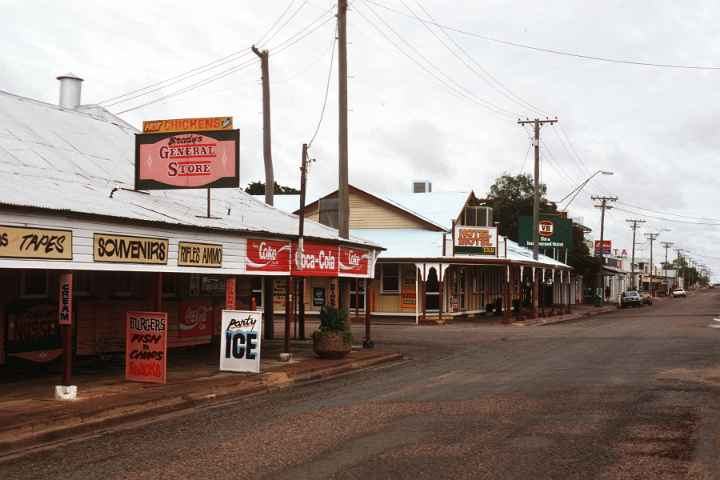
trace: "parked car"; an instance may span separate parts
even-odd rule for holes
[[[650,293],[646,291],[640,292],[640,294],[642,304],[647,305],[652,305],[653,302],[652,297]]]
[[[620,300],[620,308],[631,307],[641,307],[643,304],[642,299],[640,295],[637,291],[626,291],[621,295]]]
[[[683,297],[687,297],[687,293],[684,289],[680,288],[673,290],[672,295],[673,298]]]

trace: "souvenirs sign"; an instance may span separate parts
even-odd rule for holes
[[[126,322],[126,352],[125,359],[126,379],[132,381],[156,383],[166,383],[167,345],[167,313],[161,312],[128,312]]]
[[[485,255],[496,255],[497,251],[497,244],[498,240],[496,227],[477,227],[456,225],[454,235],[454,253]]]
[[[135,165],[135,185],[136,189],[231,188],[239,187],[239,130],[215,130],[211,131],[136,134]]]
[[[369,251],[362,249],[340,246],[339,249],[339,273],[342,275],[367,275],[369,268]]]
[[[224,371],[245,372],[252,372],[259,373],[260,369],[262,317],[261,312],[253,311],[222,310],[222,324],[220,358],[220,370]]]
[[[211,117],[207,118],[196,118],[174,119],[143,121],[143,133],[181,132],[198,131],[231,130],[233,127],[233,117]]]
[[[290,241],[261,239],[247,239],[247,258],[246,271],[255,271],[290,272],[290,254],[291,248]]]
[[[7,258],[41,259],[54,260],[72,260],[72,232],[68,230],[45,229],[16,227],[0,225],[0,257]]]
[[[187,242],[179,242],[178,247],[178,258],[177,262],[178,266],[197,267],[209,267],[218,268],[222,267],[223,250],[223,246],[218,244],[193,243]]]
[[[94,261],[98,262],[121,263],[150,264],[156,264],[163,265],[167,264],[168,252],[168,240],[159,238],[141,237],[96,233],[93,235],[93,253]]]

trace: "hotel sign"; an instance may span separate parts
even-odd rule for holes
[[[148,264],[167,265],[168,249],[169,241],[166,239],[117,235],[111,234],[95,233],[93,237],[93,257],[96,262],[141,264]]]
[[[72,260],[72,231],[68,230],[43,229],[6,226],[0,225],[0,258],[44,259],[49,260]]]
[[[189,242],[179,242],[178,247],[178,258],[177,262],[178,266],[193,267],[203,267],[218,268],[222,267],[223,251],[223,246],[218,244],[191,243]]]
[[[233,130],[233,117],[210,117],[208,118],[196,118],[174,119],[143,121],[143,133],[183,132],[196,131]]]
[[[217,130],[213,131],[136,134],[135,165],[135,188],[145,190],[158,189],[213,188],[235,188],[239,186],[239,130]]]
[[[477,227],[456,225],[454,235],[454,253],[484,255],[497,255],[497,245],[498,239],[496,227]]]

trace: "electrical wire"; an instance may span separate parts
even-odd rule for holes
[[[699,70],[707,70],[711,71],[720,70],[720,66],[713,66],[691,65],[667,63],[656,63],[648,61],[620,59],[616,58],[589,55],[575,52],[540,47],[528,44],[505,40],[465,30],[431,21],[424,21],[437,26],[461,34],[481,39],[492,43],[551,54],[570,57],[587,60],[599,61],[608,63],[632,65],[657,68]],[[414,18],[401,11],[383,4],[375,0],[364,0],[391,12],[410,18]]]
[[[308,0],[304,0],[304,2],[296,9],[294,13],[289,16],[283,24],[279,27],[277,31],[272,34],[264,43],[270,43],[285,26],[296,16],[303,8],[308,2]]]
[[[271,33],[272,31],[292,7],[296,0],[291,0],[286,7],[282,12],[278,18],[274,21],[266,32],[260,37],[256,43],[257,46],[263,45],[265,41],[265,37]],[[269,39],[268,42],[269,44]]]
[[[316,137],[319,131],[323,121],[328,99],[335,55],[335,49],[337,42],[337,23],[336,28],[333,34],[333,39],[326,85],[325,88],[323,101],[319,119],[314,132],[308,144],[308,149],[310,148]]]

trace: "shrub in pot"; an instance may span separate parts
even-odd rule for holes
[[[351,351],[352,345],[352,335],[348,318],[348,312],[343,309],[339,310],[330,306],[323,306],[320,313],[320,325],[318,330],[313,333],[313,345],[314,351],[318,357],[323,358],[335,359],[344,357]]]

